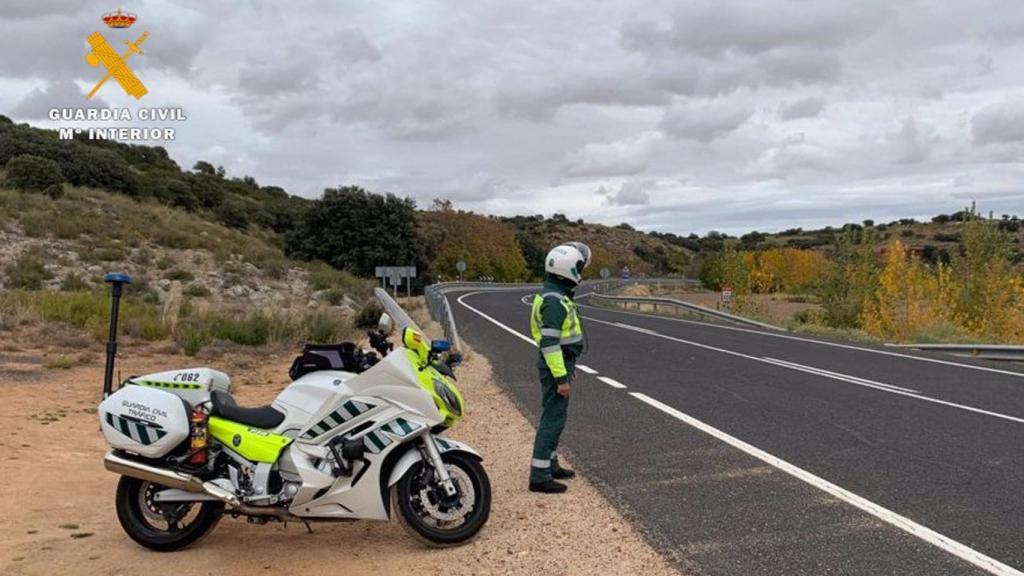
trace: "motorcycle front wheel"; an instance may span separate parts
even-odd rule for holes
[[[154,501],[153,495],[166,487],[126,476],[122,476],[118,484],[116,499],[116,510],[118,519],[125,532],[136,542],[146,548],[162,552],[176,551],[188,547],[212,531],[222,516],[224,504],[220,502],[205,501],[188,503],[184,502],[159,503]]]
[[[457,497],[450,499],[445,498],[439,485],[433,479],[433,468],[422,461],[415,463],[391,490],[392,508],[397,511],[398,520],[413,537],[431,547],[447,547],[461,545],[473,539],[488,520],[491,506],[491,486],[485,470],[477,459],[461,453],[446,453],[441,456],[458,490]]]

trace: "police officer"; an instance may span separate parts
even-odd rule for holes
[[[584,339],[581,324],[573,298],[575,289],[581,280],[583,270],[590,264],[590,249],[582,243],[572,242],[555,247],[548,253],[545,263],[545,279],[541,292],[534,297],[531,315],[531,333],[540,350],[537,366],[540,374],[542,397],[542,412],[535,439],[531,463],[529,485],[530,492],[561,493],[567,491],[567,486],[557,480],[574,478],[575,472],[559,465],[556,452],[560,436],[566,423],[567,409],[577,358],[584,350]]]

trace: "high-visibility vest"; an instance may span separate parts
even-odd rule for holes
[[[535,296],[532,307],[531,316],[531,334],[553,375],[557,378],[567,374],[562,353],[562,347],[583,342],[582,328],[574,301],[567,296],[556,292],[546,292]],[[556,299],[567,312],[560,328],[545,327],[541,313],[542,306],[547,299]],[[546,346],[541,343],[545,337],[551,343],[553,338],[558,338],[557,342]]]

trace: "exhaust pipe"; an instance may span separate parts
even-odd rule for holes
[[[235,495],[217,485],[189,474],[160,468],[122,457],[110,450],[104,458],[104,465],[107,470],[118,474],[197,494],[206,494],[224,502],[233,508],[239,508],[241,504]]]

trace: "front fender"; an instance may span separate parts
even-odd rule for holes
[[[392,468],[387,485],[389,487],[395,484],[414,464],[423,459],[419,449],[409,449],[397,460]],[[443,454],[447,452],[462,452],[482,461],[482,458],[478,452],[467,444],[438,436],[432,435],[438,446],[439,451]]]

